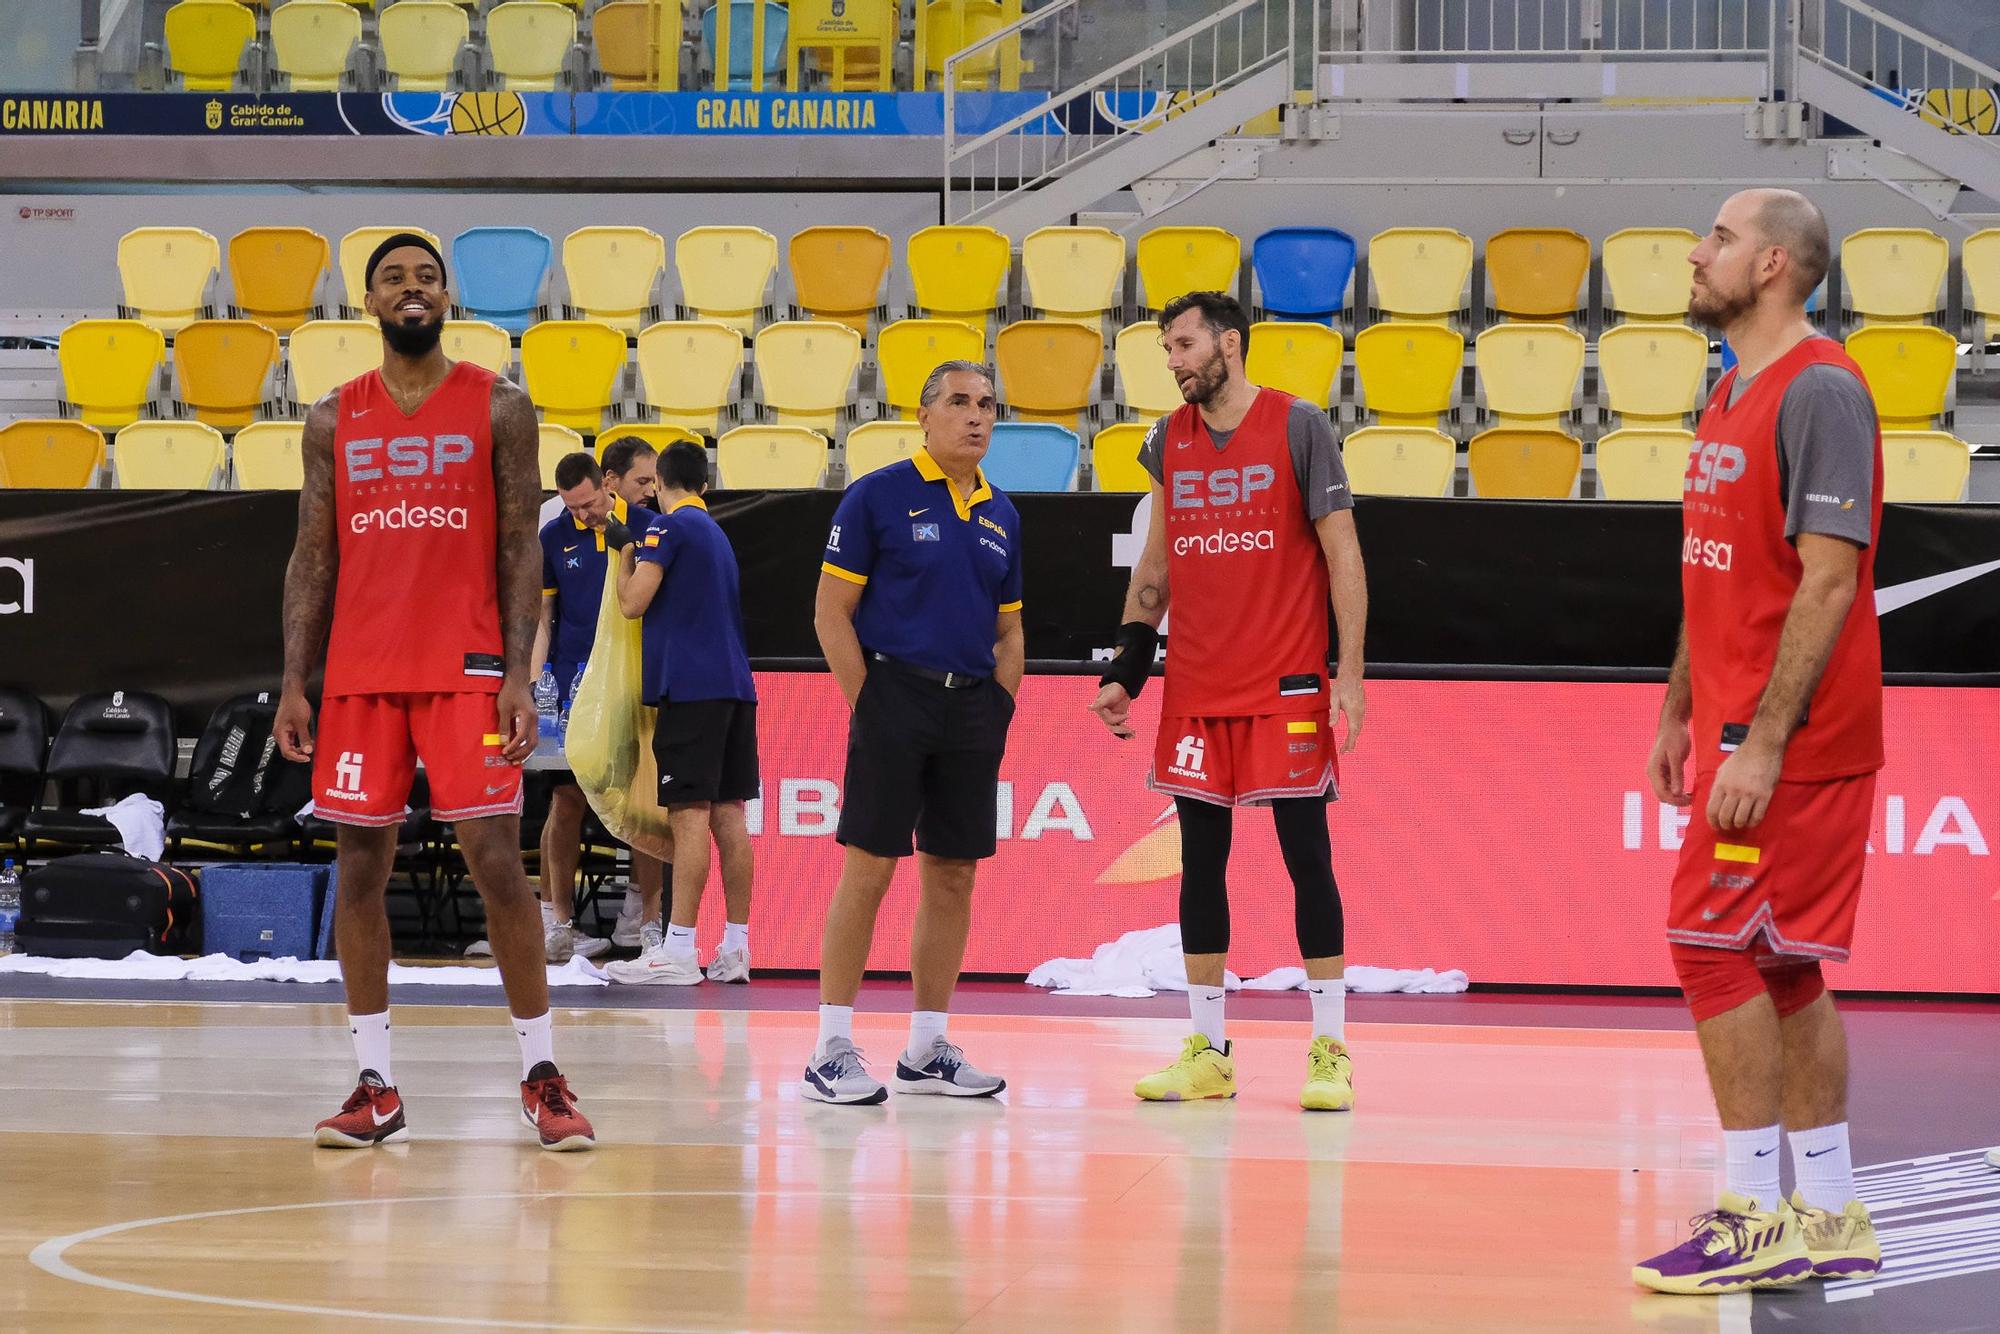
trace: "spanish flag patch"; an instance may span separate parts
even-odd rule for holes
[[[1717,860],[1754,864],[1759,862],[1761,853],[1759,848],[1750,846],[1725,843],[1717,843],[1714,854]]]
[[[500,735],[496,733],[489,733],[482,736],[482,745],[488,747],[494,747],[501,746],[505,739]]]
[[[1287,722],[1287,734],[1315,734],[1319,728],[1316,720],[1296,720]]]

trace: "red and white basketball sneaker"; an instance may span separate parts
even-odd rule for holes
[[[594,1132],[590,1123],[577,1108],[566,1081],[552,1062],[542,1062],[534,1067],[521,1085],[524,1120],[538,1133],[542,1149],[557,1152],[587,1150],[595,1146]]]
[[[354,1090],[337,1114],[318,1123],[315,1130],[314,1143],[321,1147],[352,1149],[399,1142],[409,1138],[402,1102],[396,1089],[384,1083],[374,1070],[363,1070]]]

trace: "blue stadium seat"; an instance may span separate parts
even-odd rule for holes
[[[472,318],[486,320],[517,336],[540,318],[544,286],[551,266],[554,248],[550,237],[532,229],[519,227],[474,227],[460,234],[451,242],[451,283],[459,306]]]
[[[1006,492],[1067,491],[1075,489],[1079,459],[1079,440],[1076,432],[1052,423],[1030,422],[1001,422],[994,425],[989,450],[981,466],[988,482]]]
[[[1356,261],[1357,247],[1354,238],[1336,228],[1277,228],[1259,235],[1253,246],[1252,264],[1260,295],[1259,304],[1275,318],[1328,324],[1346,306],[1346,293]]]
[[[747,84],[753,73],[751,45],[756,0],[731,0],[731,45],[728,81],[731,85]],[[765,0],[764,79],[768,87],[775,87],[785,69],[789,22],[787,6]],[[716,46],[719,5],[711,5],[702,15],[702,39],[712,67]]]

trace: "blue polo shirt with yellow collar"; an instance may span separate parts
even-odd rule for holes
[[[732,546],[699,497],[687,496],[671,504],[637,539],[636,560],[661,567],[662,579],[642,619],[642,703],[653,706],[704,700],[755,701],[757,697],[743,630],[738,566]]]
[[[1021,523],[1013,503],[979,472],[972,495],[961,498],[927,450],[868,474],[848,487],[835,514],[821,569],[827,574],[864,587],[854,623],[863,649],[937,671],[989,676],[995,671],[996,616],[1022,607]]]
[[[542,588],[545,596],[556,600],[555,624],[550,649],[551,663],[561,696],[566,700],[579,667],[587,662],[593,642],[605,585],[608,558],[604,536],[563,511],[541,527],[539,537],[543,558]],[[621,522],[630,522],[625,501],[614,496],[611,515]]]

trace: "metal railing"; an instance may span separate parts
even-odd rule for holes
[[[1405,3],[1353,5],[1334,0],[1329,22],[1315,25],[1315,46],[1322,56],[1395,55],[1405,58],[1431,56],[1457,60],[1592,55],[1622,58],[1763,55],[1769,51],[1782,0],[1409,0]]]
[[[1233,0],[1182,30],[1093,74],[1050,69],[1052,92],[1034,106],[970,133],[960,131],[982,94],[958,91],[996,61],[1009,42],[1061,53],[1065,20],[1073,25],[1080,0],[1058,0],[950,55],[944,62],[945,218],[953,222],[968,220],[1097,159],[1202,102],[1270,68],[1291,63],[1298,0]]]
[[[1996,104],[2000,71],[1857,0],[1803,0],[1798,45],[1800,58],[1836,74],[1945,131],[1974,139],[2000,159],[2000,104]]]

